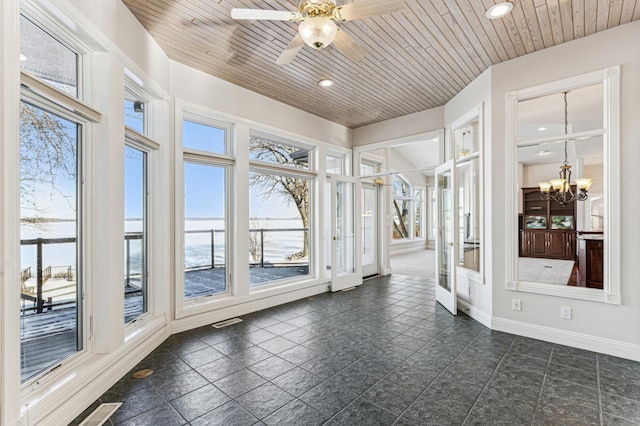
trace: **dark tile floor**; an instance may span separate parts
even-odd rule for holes
[[[124,402],[107,424],[116,425],[383,425],[523,425],[640,425],[640,363],[492,331],[464,315],[452,316],[434,301],[433,281],[405,276],[391,276],[370,280],[355,290],[333,294],[325,294],[244,316],[243,322],[220,330],[207,326],[172,336],[79,416],[77,423],[101,402]],[[133,371],[150,367],[155,373],[146,379],[131,379]]]

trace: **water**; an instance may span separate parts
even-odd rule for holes
[[[223,219],[190,219],[185,222],[185,231],[205,231],[201,233],[185,233],[185,267],[191,268],[211,265],[211,229],[223,231]],[[265,232],[264,251],[264,261],[270,263],[285,263],[290,262],[287,258],[302,251],[304,242],[304,231],[277,231],[275,232]],[[50,238],[67,238],[76,236],[76,222],[65,221],[36,224],[22,224],[21,229],[21,239]],[[62,244],[43,244],[43,267],[54,266],[71,266],[75,270],[75,243],[66,243]],[[301,219],[252,219],[251,229],[262,228],[266,230],[287,229],[301,229],[303,225]],[[36,245],[23,245],[21,249],[21,270],[31,266],[34,276],[36,269]],[[214,254],[216,266],[225,264],[225,232],[214,232]],[[140,240],[130,240],[131,273],[139,273],[141,248]],[[142,224],[141,220],[126,220],[125,225],[125,232],[141,232]],[[259,233],[251,233],[257,237],[257,261],[259,261],[260,240]],[[248,253],[249,260],[253,263],[253,257]],[[123,252],[125,246],[123,236]]]

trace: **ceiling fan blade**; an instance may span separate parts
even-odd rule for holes
[[[294,21],[297,17],[297,13],[293,12],[272,10],[250,9],[245,9],[233,8],[231,11],[231,16],[233,19],[256,20],[269,20],[290,21]]]
[[[346,56],[353,61],[359,61],[366,55],[366,51],[360,46],[348,35],[342,30],[338,29],[336,36],[332,44],[342,53]]]
[[[304,42],[298,33],[292,40],[280,56],[276,62],[276,63],[280,65],[284,65],[288,64],[293,61],[293,60],[299,51],[303,46]]]
[[[395,12],[404,9],[404,0],[361,0],[341,6],[335,8],[333,13],[336,18],[341,21],[346,21]]]

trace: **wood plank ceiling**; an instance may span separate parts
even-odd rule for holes
[[[289,22],[253,21],[234,21],[229,16],[233,7],[295,11],[298,2],[283,0],[122,0],[172,59],[271,98],[332,121],[353,128],[443,105],[488,67],[494,64],[640,19],[640,0],[513,0],[514,11],[503,19],[489,20],[483,15],[495,0],[405,0],[405,10],[393,14],[340,23],[340,27],[368,51],[367,56],[359,62],[352,62],[333,47],[317,51],[305,46],[290,65],[280,66],[274,62],[297,32],[297,24]],[[325,78],[333,79],[336,84],[329,88],[320,88],[316,82]]]

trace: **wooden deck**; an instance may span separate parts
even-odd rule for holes
[[[76,311],[75,304],[56,307],[38,314],[33,311],[25,311],[21,317],[21,377],[23,381],[40,372],[56,365],[79,349],[76,340]],[[224,280],[225,272],[224,268],[189,271],[185,275],[185,293],[188,297],[192,297],[224,291]],[[308,274],[308,266],[304,265],[287,267],[254,267],[250,269],[250,275],[251,287],[276,280],[289,278]],[[122,321],[127,322],[142,314],[142,296],[131,294],[125,297],[125,317]],[[57,293],[65,293],[64,299],[60,298],[58,302],[69,300],[69,295],[76,294],[60,288],[69,286],[71,282],[67,281],[67,285],[54,286]],[[23,300],[23,305],[31,303]],[[75,281],[73,285],[75,292]]]

